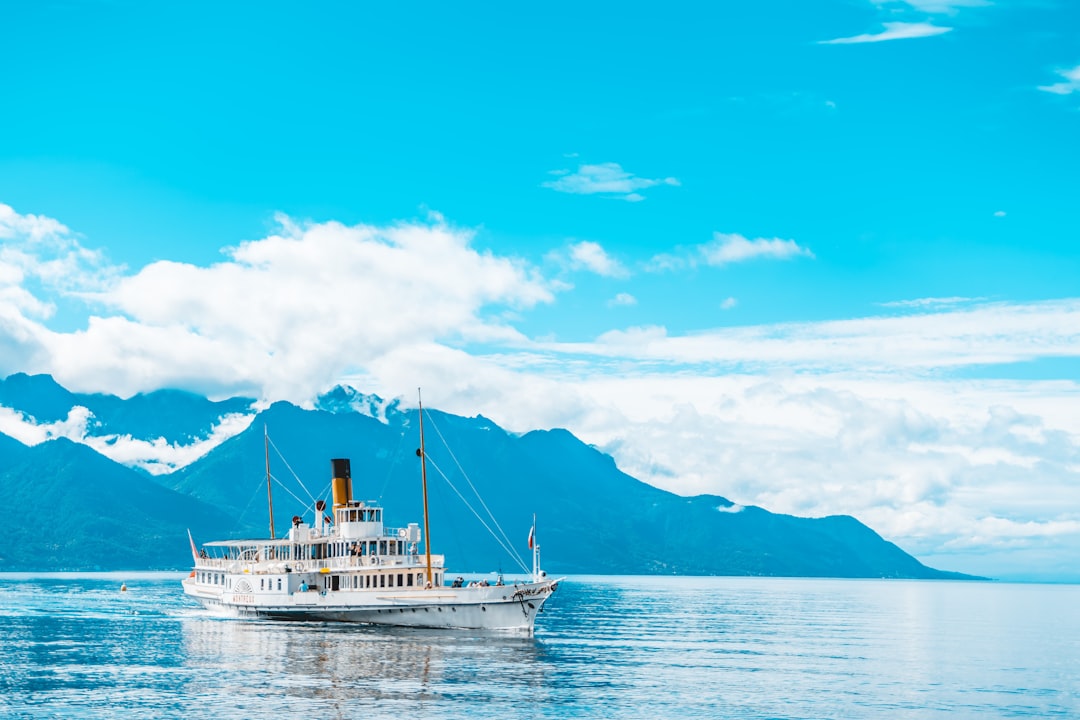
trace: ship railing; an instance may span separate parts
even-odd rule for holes
[[[199,558],[196,567],[199,569],[212,569],[227,570],[232,568],[237,562],[236,560],[221,558]]]
[[[291,572],[343,571],[366,568],[422,568],[426,566],[425,555],[384,555],[382,556],[350,556],[311,560],[297,559],[293,560],[277,559],[260,562],[227,558],[200,558],[196,567],[200,570],[216,570],[234,573],[269,573],[274,574],[286,572],[286,568]],[[433,567],[443,567],[445,556],[432,554],[431,559]]]
[[[338,557],[312,561],[300,561],[291,565],[300,564],[306,572],[326,570],[331,571],[340,571],[369,568],[422,568],[427,565],[423,555],[386,555],[384,556],[356,556]],[[442,567],[445,557],[441,555],[432,555],[432,567]]]

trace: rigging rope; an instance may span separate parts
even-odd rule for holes
[[[297,474],[291,467],[281,452],[271,438],[267,434],[267,439],[271,447],[273,447],[278,456],[282,461],[301,487],[311,500],[313,504],[316,499],[306,487]]]
[[[502,536],[500,543],[505,547],[513,548],[513,544],[503,529],[502,529],[494,515],[488,507],[480,494],[476,489],[468,475],[463,468],[446,441],[429,411],[428,414],[429,422],[435,430],[447,451],[453,460],[462,476],[465,478],[470,488],[491,520]],[[511,553],[519,564],[524,567],[524,561],[515,549]],[[495,540],[500,540],[497,536]]]
[[[398,443],[390,457],[391,461],[383,480],[382,486],[377,496],[377,502],[381,504],[385,495],[388,486],[394,470],[400,459],[400,449],[405,440],[405,433],[403,432],[398,435]]]
[[[262,488],[263,479],[261,477],[259,484],[255,488],[255,489],[250,496],[245,506],[237,516],[237,522],[239,523],[245,516],[251,504],[258,493]]]
[[[305,501],[298,496],[275,476],[271,473],[270,477],[279,487],[289,494],[304,508],[303,512],[306,512],[308,508],[313,508],[313,503],[305,505]]]
[[[447,476],[429,456],[428,461],[431,465],[443,478],[450,487],[477,519],[488,531],[505,552],[521,567],[524,572],[528,573],[529,569],[514,548],[498,537],[485,521],[468,502]]]

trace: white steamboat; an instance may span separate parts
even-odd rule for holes
[[[339,621],[398,626],[494,630],[532,633],[536,617],[559,583],[546,577],[539,565],[539,548],[532,531],[528,539],[534,556],[531,578],[526,582],[465,583],[458,579],[447,585],[444,556],[430,553],[427,515],[427,486],[421,407],[421,461],[424,501],[424,533],[416,522],[399,529],[384,527],[382,507],[353,500],[349,459],[332,459],[332,516],[326,516],[323,500],[316,502],[313,524],[295,516],[287,537],[274,539],[272,499],[270,503],[270,539],[216,541],[204,544],[198,553],[192,541],[195,568],[183,582],[184,592],[211,610],[235,616],[273,619]]]

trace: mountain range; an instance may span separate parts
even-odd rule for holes
[[[0,570],[172,569],[190,566],[189,529],[197,541],[266,536],[270,532],[266,478],[270,469],[275,535],[284,535],[295,514],[311,522],[315,497],[329,498],[330,458],[346,457],[352,460],[354,497],[384,505],[387,526],[403,527],[422,518],[418,410],[339,386],[304,408],[282,401],[260,409],[247,397],[214,402],[192,393],[164,390],[123,399],[111,395],[70,393],[48,376],[16,374],[0,381],[0,412],[27,427],[55,424],[43,440],[31,446],[0,433],[0,504],[15,515],[0,551]],[[483,416],[470,418],[424,409],[432,551],[446,554],[450,572],[522,571],[514,556],[527,556],[526,539],[535,519],[545,569],[553,573],[747,575],[928,578],[968,577],[928,567],[851,516],[802,518],[737,504],[716,495],[683,497],[655,488],[620,471],[612,458],[561,429],[512,434]],[[121,447],[134,440],[174,448],[207,441],[225,416],[246,415],[245,428],[175,471],[154,474],[125,459]],[[75,430],[61,428],[73,411],[87,420]]]

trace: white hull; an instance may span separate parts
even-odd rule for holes
[[[332,621],[408,627],[476,629],[532,633],[536,617],[546,600],[557,587],[557,581],[546,580],[535,583],[497,586],[421,589],[389,589],[354,591],[295,592],[284,596],[272,593],[234,593],[204,586],[189,578],[183,582],[185,592],[211,611],[231,616],[301,621]]]

